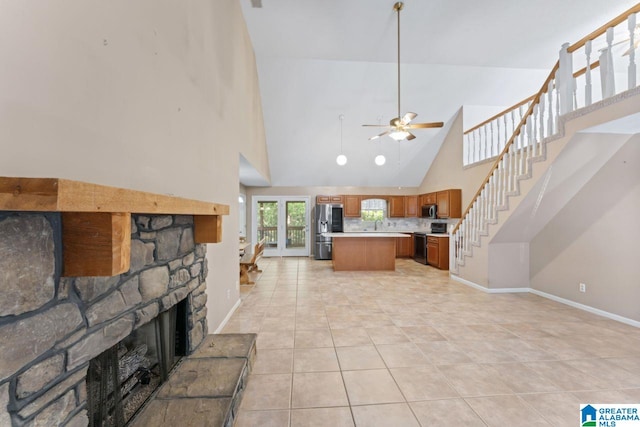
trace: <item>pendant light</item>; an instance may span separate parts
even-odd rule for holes
[[[385,156],[381,153],[375,157],[374,161],[376,165],[381,166],[385,164],[386,160]],[[380,125],[382,120],[382,116],[378,116],[378,124]],[[380,142],[377,142],[376,145],[378,148],[378,152],[380,152]]]
[[[340,153],[337,157],[336,159],[336,163],[341,166],[344,166],[347,162],[347,158],[343,153],[343,123],[344,115],[340,114],[342,115],[339,115],[340,125]]]

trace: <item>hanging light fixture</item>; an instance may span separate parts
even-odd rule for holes
[[[338,155],[336,159],[336,163],[341,166],[345,165],[347,162],[347,158],[343,153],[343,123],[344,115],[340,114],[342,115],[339,115],[340,125],[340,155]]]
[[[385,164],[386,160],[385,156],[384,155],[380,153],[375,157],[374,161],[376,165],[381,166]],[[383,117],[379,115],[378,119],[378,123],[380,126]],[[380,146],[381,142],[377,142],[376,146],[378,147],[378,152],[380,152]]]

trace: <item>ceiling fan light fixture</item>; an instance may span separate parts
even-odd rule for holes
[[[385,156],[383,155],[377,155],[374,160],[376,165],[381,166],[385,164],[386,160]]]
[[[410,134],[409,132],[402,130],[395,130],[388,135],[396,141],[400,141],[406,139]]]

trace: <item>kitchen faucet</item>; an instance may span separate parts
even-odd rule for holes
[[[374,230],[377,231],[378,222],[380,222],[380,225],[382,228],[383,222],[382,220],[376,220],[374,224]]]

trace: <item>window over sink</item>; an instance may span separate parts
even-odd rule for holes
[[[377,221],[383,221],[387,216],[387,201],[383,199],[366,199],[361,201],[361,217],[362,221],[374,222]]]

